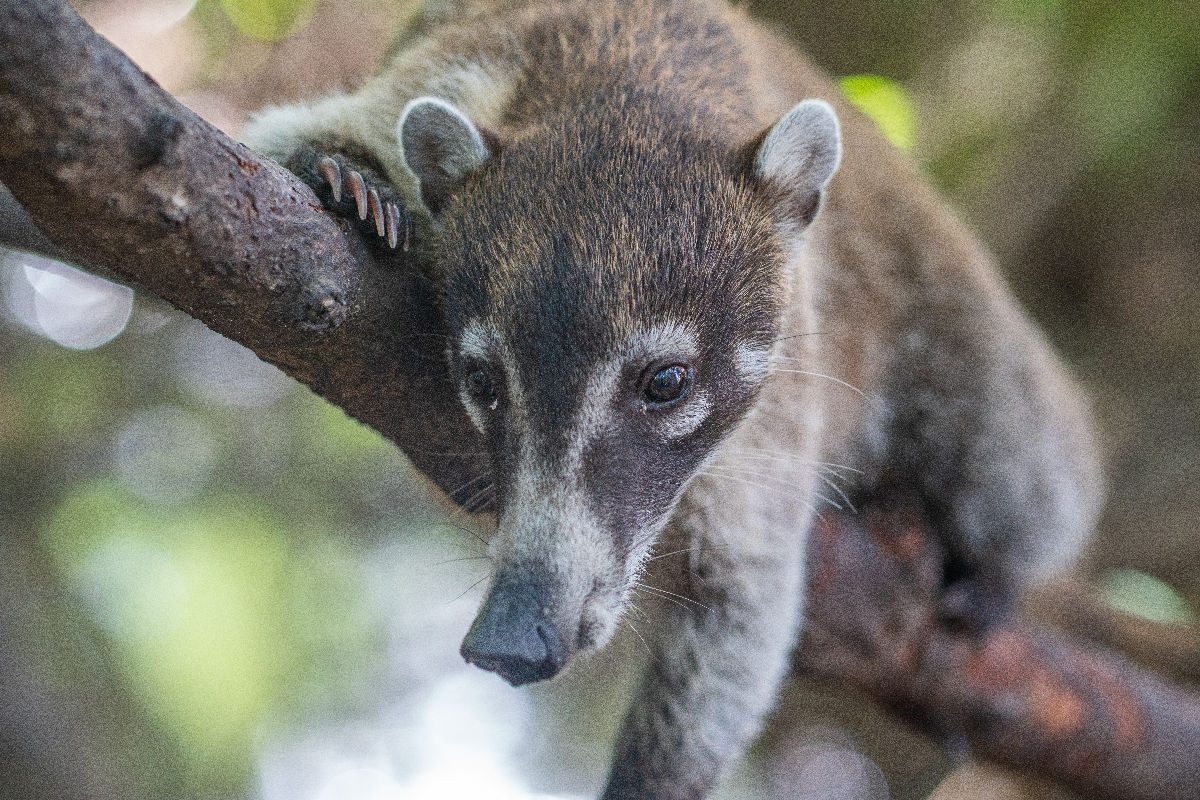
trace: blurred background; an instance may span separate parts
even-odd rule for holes
[[[456,650],[478,603],[485,569],[479,540],[432,502],[396,449],[241,348],[154,300],[48,260],[0,250],[0,711],[2,730],[30,751],[70,753],[86,774],[36,775],[20,752],[0,750],[0,798],[23,798],[34,783],[112,781],[119,797],[136,798],[122,774],[160,796],[278,800],[543,799],[592,796],[600,784],[638,651],[619,646],[552,685],[518,691],[461,663]],[[1200,592],[1200,13],[1179,1],[1066,0],[759,2],[754,12],[787,28],[897,145],[919,163],[998,256],[1019,296],[1090,387],[1107,444],[1112,484],[1109,508],[1083,570],[1103,601],[1151,625],[1195,628]],[[395,0],[77,0],[84,17],[187,105],[234,136],[254,108],[354,85],[372,69],[415,3]],[[741,766],[721,796],[853,800],[927,798],[951,766],[935,747],[859,699],[826,687],[809,687],[788,700],[801,728],[768,740]],[[77,720],[50,716],[49,697],[67,698]],[[802,788],[778,776],[805,776]]]

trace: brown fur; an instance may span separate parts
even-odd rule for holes
[[[484,2],[442,3],[419,21],[391,62],[356,93],[266,114],[250,131],[253,144],[282,159],[307,142],[368,151],[416,209],[422,198],[396,144],[395,123],[409,100],[430,94],[452,103],[484,130],[498,155],[487,174],[463,187],[456,214],[422,228],[450,297],[467,297],[491,314],[523,319],[530,287],[545,284],[551,239],[598,273],[590,305],[629,328],[671,284],[650,281],[647,263],[691,263],[663,243],[698,239],[697,229],[744,230],[749,240],[770,243],[738,253],[752,270],[728,306],[705,308],[708,317],[730,314],[733,326],[775,339],[774,374],[745,402],[731,400],[720,447],[679,499],[663,549],[691,549],[688,589],[710,613],[673,609],[623,733],[606,798],[701,798],[757,729],[785,672],[802,614],[804,545],[814,503],[821,502],[820,461],[853,467],[837,481],[850,498],[899,489],[921,497],[955,555],[954,577],[968,576],[1000,600],[1072,559],[1097,514],[1102,486],[1085,401],[1047,344],[1016,304],[986,253],[911,166],[791,45],[735,8],[707,0],[620,3],[601,1],[560,3]],[[803,97],[827,100],[841,119],[844,158],[811,229],[779,217],[778,188],[739,183],[735,176],[776,120]],[[524,338],[554,330],[569,357],[571,327],[551,322]],[[678,285],[703,298],[703,276],[688,273]],[[749,463],[765,481],[738,481]],[[618,223],[626,200],[632,213],[625,229]],[[699,193],[716,204],[689,203]]]

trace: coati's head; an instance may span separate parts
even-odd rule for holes
[[[466,659],[517,684],[553,677],[575,653],[598,648],[610,639],[637,576],[686,483],[749,409],[763,382],[789,286],[789,260],[840,160],[837,117],[824,101],[805,100],[754,141],[731,144],[708,140],[645,103],[626,97],[623,108],[585,108],[503,143],[443,101],[425,97],[408,104],[397,128],[406,162],[417,177],[433,223],[450,340],[447,350],[451,379],[490,456],[498,527],[491,545],[495,573],[488,597],[462,647]]]

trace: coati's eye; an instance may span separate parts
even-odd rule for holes
[[[490,374],[487,369],[481,367],[470,373],[466,380],[466,386],[469,393],[474,397],[482,401],[494,400],[495,396],[495,386]]]
[[[646,402],[653,407],[662,407],[675,403],[687,394],[693,379],[693,371],[691,367],[685,364],[672,364],[667,366],[653,367],[648,372],[648,378],[645,384],[644,395]]]

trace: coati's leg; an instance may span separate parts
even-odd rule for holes
[[[1069,566],[1090,534],[1102,502],[1103,478],[1085,398],[1045,342],[1005,296],[968,285],[923,315],[925,335],[916,340],[931,343],[912,353],[901,351],[894,362],[899,389],[889,406],[899,409],[890,435],[890,462],[910,477],[950,554],[940,612],[945,620],[980,631],[1004,616],[1029,586]]]
[[[410,250],[413,229],[412,217],[399,192],[382,178],[378,170],[338,153],[327,153],[313,146],[305,145],[296,150],[283,164],[312,187],[326,209],[350,219],[357,219],[364,233],[377,235],[390,249]]]
[[[699,800],[706,796],[729,762],[742,754],[776,700],[777,692],[788,671],[803,611],[804,537],[795,530],[769,532],[747,528],[701,537],[691,572],[691,601],[668,604],[668,619],[655,643],[645,674],[625,720],[603,800]]]
[[[945,563],[941,595],[938,602],[937,613],[941,621],[954,629],[967,632],[983,633],[1007,619],[1012,612],[1017,599],[1018,587],[1005,585],[986,571],[971,565],[955,554],[949,554]]]

